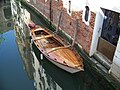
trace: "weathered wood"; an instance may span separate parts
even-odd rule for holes
[[[52,0],[50,0],[50,11],[49,9],[50,13],[49,11],[50,15],[49,13],[50,17],[50,27],[52,23],[51,23],[53,19],[52,16],[53,16],[52,5]]]
[[[60,24],[63,11],[63,10],[60,12],[58,24],[56,31],[56,34],[59,30]]]
[[[74,34],[73,43],[72,41],[72,46],[74,46],[76,40],[78,29],[78,18],[76,18],[76,29]]]
[[[53,35],[45,35],[47,36],[35,37],[34,40],[38,40],[48,38],[53,37]]]
[[[70,47],[66,45],[63,44],[65,43],[61,43],[62,41],[60,37],[56,34],[55,35],[50,31],[47,29],[45,29],[41,27],[39,28],[34,29],[36,28],[34,28],[30,30],[33,41],[38,49],[48,58],[48,60],[62,69],[67,71],[71,73],[73,73],[77,72],[82,71],[84,70],[83,65],[83,60],[79,54],[72,48],[74,47]]]
[[[46,53],[50,53],[57,50],[62,49],[68,48],[69,47],[65,47],[61,46],[63,47],[57,47],[53,48]]]

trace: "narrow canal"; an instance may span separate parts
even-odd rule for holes
[[[11,2],[4,0],[2,1],[4,2],[0,2],[0,90],[108,90],[104,87],[95,79],[87,68],[85,68],[85,70],[86,71],[73,74],[71,74],[62,70],[51,63],[44,57],[43,58],[45,59],[41,60],[40,57],[40,53],[30,38],[29,31],[24,22],[24,18],[28,18],[28,17],[32,20],[37,24],[49,27],[47,24],[43,23],[41,18],[37,15],[32,12],[33,11],[29,9],[22,6],[21,6],[20,2],[14,2],[17,0],[11,0]]]

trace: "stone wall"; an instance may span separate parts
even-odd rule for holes
[[[79,28],[77,35],[77,41],[88,54],[89,54],[90,50],[90,49],[92,38],[94,27],[95,18],[96,14],[93,12],[91,12],[91,14],[90,23],[88,27],[82,20],[82,16],[83,10],[77,11],[72,11],[71,15],[70,16],[67,12],[67,10],[64,6],[63,8],[63,1],[61,0],[52,0],[52,23],[56,26],[58,25],[60,13],[62,12],[62,15],[60,23],[60,29],[64,30],[64,32],[71,36],[73,39],[75,28],[76,30],[76,18],[80,19],[79,20],[78,22],[79,26],[78,24],[78,30]],[[30,0],[30,3],[35,7],[44,15],[49,19],[50,19],[50,0]]]

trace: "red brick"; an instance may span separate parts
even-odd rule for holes
[[[95,19],[96,14],[93,12],[91,12],[90,25],[88,26],[84,24],[86,23],[83,23],[82,19],[82,15],[83,11],[82,10],[80,11],[72,11],[71,17],[70,15],[68,15],[66,8],[63,7],[63,3],[62,0],[59,0],[59,2],[54,0],[52,0],[52,4],[53,16],[53,24],[57,26],[59,19],[60,12],[63,11],[61,19],[60,28],[63,30],[73,38],[75,29],[76,29],[76,18],[80,19],[79,20],[78,22],[79,26],[78,24],[78,30],[79,28],[77,35],[77,41],[83,48],[88,54],[90,50],[91,40],[92,42],[92,36],[94,27]],[[37,0],[37,4],[33,4],[35,3],[31,2],[32,6],[33,5],[41,12],[49,19],[49,15],[50,17],[49,13],[50,11],[48,10],[50,10],[49,6],[50,0],[46,0],[48,1],[46,2],[43,0]]]

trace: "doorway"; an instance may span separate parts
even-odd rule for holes
[[[97,50],[108,58],[108,61],[109,59],[112,63],[113,58],[116,48],[120,33],[120,14],[116,12],[110,10],[104,9],[102,7],[103,14],[104,12],[105,17],[103,21],[101,36],[99,38]]]

